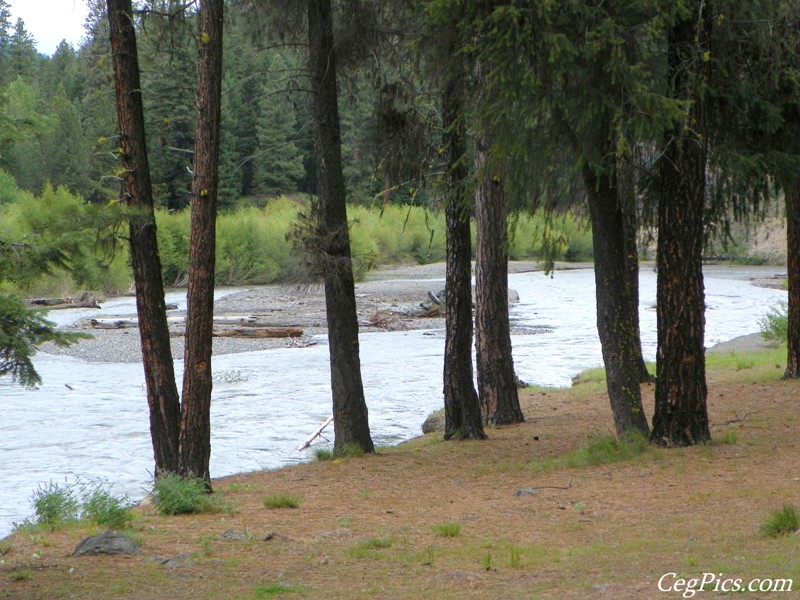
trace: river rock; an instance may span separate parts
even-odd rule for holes
[[[422,426],[422,430],[423,434],[438,432],[444,432],[445,428],[445,415],[444,408],[429,415],[423,423]]]
[[[74,556],[105,555],[128,554],[137,554],[141,552],[139,545],[132,539],[118,532],[112,530],[108,530],[103,533],[85,538],[78,544],[73,553]]]

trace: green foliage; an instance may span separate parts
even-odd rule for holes
[[[458,537],[461,533],[461,525],[458,523],[444,523],[440,524],[437,524],[431,527],[433,533],[439,536],[444,537]]]
[[[649,442],[645,435],[638,431],[631,431],[619,438],[610,436],[591,436],[587,445],[579,452],[580,461],[590,465],[612,463],[631,459],[644,453],[650,449]]]
[[[87,519],[98,525],[115,529],[125,528],[134,518],[127,499],[114,496],[109,491],[99,484],[95,484],[84,491],[81,506],[81,512],[82,518]]]
[[[57,331],[54,324],[44,318],[44,311],[28,308],[20,298],[6,294],[0,294],[0,377],[10,375],[13,382],[19,382],[22,386],[32,388],[41,383],[41,379],[34,367],[32,358],[39,346],[45,342],[51,341],[61,346],[68,346],[89,335]]]
[[[35,513],[35,523],[48,527],[52,529],[78,520],[80,513],[80,503],[75,494],[73,487],[68,485],[64,486],[51,482],[44,486],[40,485],[33,493],[31,500]]]
[[[155,506],[161,514],[168,515],[223,512],[224,507],[221,497],[216,494],[208,494],[204,480],[200,478],[192,477],[182,477],[176,474],[169,473],[158,477],[154,485],[152,495]]]
[[[255,589],[254,592],[256,598],[267,598],[280,595],[298,593],[303,590],[303,586],[298,584],[286,584],[278,581],[278,582],[265,583]]]
[[[763,338],[768,340],[787,343],[788,335],[788,305],[785,301],[779,304],[773,307],[759,320],[760,331]]]
[[[291,508],[297,508],[300,506],[301,502],[300,498],[294,495],[288,494],[272,494],[274,495],[269,495],[263,498],[262,502],[265,507],[270,509]]]
[[[716,441],[721,444],[728,444],[733,445],[738,442],[738,432],[734,430],[728,430],[720,436],[716,437]]]
[[[17,568],[12,570],[10,574],[13,581],[26,581],[32,579],[32,574],[29,568]]]
[[[51,482],[44,486],[40,485],[33,493],[31,500],[35,515],[34,522],[24,522],[23,526],[43,526],[51,530],[56,529],[77,521],[88,521],[97,525],[118,529],[125,527],[134,517],[127,498],[113,496],[101,482],[85,484],[79,481],[73,484],[68,483],[62,484]]]
[[[314,450],[314,455],[317,461],[322,462],[329,461],[334,458],[333,450],[329,448],[318,448]]]
[[[355,458],[359,457],[364,456],[365,452],[363,447],[354,443],[345,444],[341,449],[339,449],[334,451],[335,456],[339,456],[351,458]]]
[[[592,236],[588,221],[584,218],[570,212],[559,215],[546,210],[540,210],[533,214],[525,213],[518,213],[509,218],[509,245],[508,251],[510,260],[535,259],[549,261],[588,262],[593,261]]]
[[[800,528],[800,521],[797,508],[793,505],[789,504],[784,504],[778,509],[773,510],[760,527],[760,531],[763,536],[771,538],[775,538],[796,533]]]

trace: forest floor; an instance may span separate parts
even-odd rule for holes
[[[627,458],[619,448],[586,452],[614,430],[603,382],[585,380],[568,389],[527,388],[520,391],[525,424],[487,429],[488,440],[447,442],[436,432],[366,456],[323,461],[217,479],[212,483],[228,507],[223,513],[161,517],[150,503],[140,504],[128,534],[141,545],[141,555],[76,557],[71,554],[82,538],[103,530],[84,524],[51,531],[22,528],[0,543],[0,599],[195,599],[321,598],[330,599],[681,598],[700,585],[678,581],[714,577],[704,590],[729,591],[733,585],[770,587],[800,590],[800,544],[797,534],[771,539],[758,531],[771,512],[785,504],[800,505],[800,437],[800,382],[782,379],[786,351],[761,350],[762,360],[736,347],[719,365],[709,364],[708,379],[712,443],[689,448],[650,448]],[[266,509],[264,497],[285,493],[299,498],[298,508]],[[744,591],[737,598],[783,598],[791,594]],[[653,406],[653,386],[643,385],[644,404],[650,418]],[[408,295],[425,297],[429,281]]]

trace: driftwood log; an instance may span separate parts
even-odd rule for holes
[[[101,308],[94,296],[86,298],[71,299],[67,298],[51,298],[31,299],[26,301],[29,306],[45,307],[50,310],[54,310],[78,308]]]
[[[138,326],[138,320],[135,316],[130,318],[95,318],[90,321],[92,327],[99,329],[115,329],[134,328]],[[214,323],[225,325],[256,326],[259,318],[255,316],[219,316],[214,318]],[[185,317],[182,316],[167,317],[168,324],[185,324]]]
[[[301,337],[304,329],[296,327],[240,327],[238,328],[214,328],[212,335],[215,337],[231,337],[254,338],[290,338]]]

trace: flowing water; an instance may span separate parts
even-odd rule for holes
[[[26,390],[0,379],[0,537],[11,531],[13,524],[33,514],[30,502],[33,491],[41,485],[99,481],[107,483],[113,493],[135,499],[147,494],[153,461],[141,364],[91,364],[67,357],[39,354],[34,361],[44,383],[38,390]],[[312,451],[294,451],[330,414],[328,350],[321,335],[319,344],[305,348],[286,348],[214,357],[215,382],[212,406],[212,445],[211,472],[213,477],[285,465],[310,459]],[[596,331],[593,270],[583,269],[544,275],[540,272],[512,274],[508,282],[521,298],[511,311],[515,367],[520,378],[531,384],[566,387],[577,372],[603,363]],[[375,444],[394,444],[418,435],[425,416],[442,406],[441,383],[444,331],[435,330],[361,334],[362,372]],[[772,275],[777,269],[714,267],[706,269],[706,346],[759,330],[759,321],[771,306],[786,299],[785,291],[752,286],[747,279]],[[645,357],[654,361],[656,340],[655,273],[642,269],[640,279],[642,338]],[[132,300],[122,299],[103,304],[103,316],[130,313]],[[72,310],[69,319],[82,318],[87,315]]]

